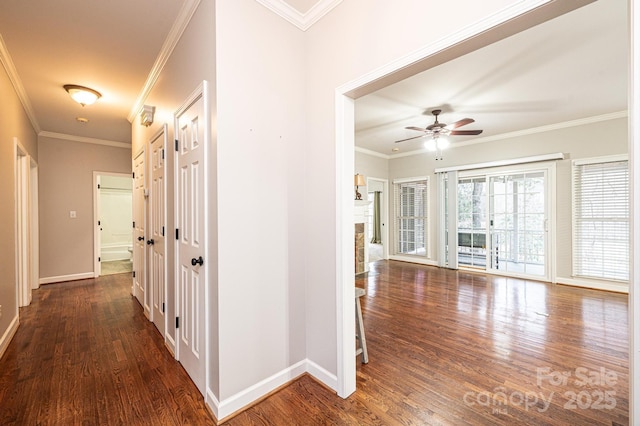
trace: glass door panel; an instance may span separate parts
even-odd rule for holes
[[[546,204],[545,171],[534,171],[530,172],[510,174],[490,177],[489,214],[490,242],[491,240],[490,269],[532,276],[546,277],[547,273],[546,262]]]
[[[487,186],[485,177],[479,177],[477,178],[464,178],[458,180],[458,227],[457,231],[458,235],[458,264],[468,266],[486,268],[486,242],[487,226],[486,213]]]

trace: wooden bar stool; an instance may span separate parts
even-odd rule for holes
[[[362,354],[362,363],[368,363],[368,356],[362,313],[361,307],[360,298],[366,294],[365,289],[357,287],[355,289],[356,322],[356,337],[359,342],[359,347],[356,351],[356,356]]]

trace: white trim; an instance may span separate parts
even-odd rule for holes
[[[388,160],[394,158],[396,157],[394,157],[374,151],[364,148],[356,146],[354,149],[357,152]]]
[[[94,278],[94,273],[92,270],[91,272],[63,275],[59,276],[43,277],[39,279],[39,284],[46,284],[63,282],[79,280],[90,279]]]
[[[389,84],[382,81],[385,77],[389,77],[395,74],[402,74],[399,79],[403,79],[415,73],[406,73],[407,68],[448,49],[508,22],[537,8],[553,2],[552,0],[521,0],[484,19],[423,47],[376,69],[358,78],[338,87],[337,92],[344,95],[359,96],[375,91],[378,87],[371,88],[364,93],[356,93],[358,90],[379,82],[381,88]]]
[[[306,371],[312,376],[321,382],[333,389],[336,389],[338,386],[338,379],[336,375],[323,368],[319,365],[312,361],[307,359],[306,361],[307,363]],[[354,358],[355,360],[355,353]]]
[[[460,147],[479,144],[525,136],[561,129],[586,125],[626,117],[628,116],[628,111],[620,111],[612,113],[589,117],[537,127],[533,128],[484,137],[461,142],[453,142],[448,149],[448,150]],[[406,157],[428,153],[429,151],[425,149],[416,150],[387,156],[391,159]],[[368,151],[364,148],[359,148]]]
[[[102,255],[101,250],[102,252],[101,236],[98,223],[100,210],[98,182],[98,178],[101,176],[112,176],[132,179],[132,174],[111,172],[94,171],[93,172],[93,215],[94,237],[94,250],[93,254],[94,260],[94,277],[96,278],[101,275],[101,262],[97,260]],[[131,191],[133,199],[133,187]],[[134,245],[132,240],[132,247]]]
[[[556,282],[558,284],[600,290],[629,294],[629,284],[624,282],[609,281],[601,280],[593,280],[577,278],[573,278],[557,277]]]
[[[438,262],[431,259],[423,256],[419,256],[403,255],[396,254],[394,255],[389,255],[389,260],[392,260],[405,262],[424,265],[433,266],[438,266]]]
[[[335,389],[339,397],[346,398],[356,390],[356,351],[354,343],[355,329],[355,279],[353,266],[355,261],[355,254],[353,248],[353,242],[355,237],[354,222],[355,207],[353,200],[353,182],[355,159],[354,143],[355,109],[353,100],[336,92],[335,105],[335,112],[336,124],[335,130],[336,180],[335,184],[336,200],[336,245],[335,249],[336,271],[336,284],[335,288],[336,306],[336,334],[337,378]]]
[[[206,213],[210,207],[209,196],[210,167],[209,162],[209,148],[212,136],[211,127],[211,102],[208,81],[204,79],[173,114],[174,128],[174,138],[179,128],[179,119],[191,106],[201,98],[203,99],[204,139],[202,146],[203,173],[204,175],[202,209]],[[208,266],[204,268],[203,280],[204,284],[204,315],[205,319],[204,328],[204,381],[202,391],[205,396],[210,388],[209,380],[210,362],[210,341],[211,313],[209,277],[213,274]],[[174,294],[175,312],[176,316],[180,316],[180,302],[178,287],[178,282],[180,247],[176,240],[174,240]],[[204,237],[202,246],[203,252],[202,256],[208,261],[209,251],[209,220],[207,215],[205,214],[202,233]],[[178,215],[178,187],[174,185],[174,201],[173,205],[175,222]],[[173,154],[173,182],[178,182],[177,178],[179,157]],[[175,348],[176,359],[180,361],[180,345],[176,343]],[[214,265],[214,262],[208,262],[208,265]],[[177,335],[176,331],[176,341],[178,341]]]
[[[572,161],[572,165],[576,166],[592,164],[613,162],[617,162],[628,161],[629,157],[628,154],[620,154],[618,155],[612,155],[606,156],[577,159]]]
[[[0,33],[0,62],[4,67],[7,73],[9,79],[28,117],[35,132],[39,133],[41,129],[30,101],[17,71],[4,41]]]
[[[546,154],[528,157],[524,157],[512,159],[500,160],[489,162],[448,167],[435,169],[434,173],[440,173],[452,171],[460,171],[481,169],[505,166],[523,164],[553,160],[564,160],[564,153],[555,153],[553,154]]]
[[[239,411],[278,388],[294,380],[306,372],[307,360],[302,360],[291,366],[259,382],[254,384],[243,390],[221,401],[216,405],[209,405],[218,402],[213,393],[207,390],[207,403],[213,411],[216,418],[220,420]]]
[[[341,296],[353,283],[353,250],[347,250],[353,243],[353,225],[350,232],[347,225],[353,221],[353,206],[344,202],[346,193],[351,194],[353,188],[355,135],[353,131],[354,98],[367,94],[429,68],[435,66],[434,58],[445,60],[475,49],[478,43],[470,42],[473,38],[487,32],[487,39],[498,39],[523,30],[552,17],[580,6],[579,2],[555,2],[551,0],[522,0],[476,23],[361,76],[340,86],[336,90],[335,148],[336,152],[336,208],[337,212],[336,235],[336,289],[339,296],[336,300],[337,324],[336,336],[337,350],[337,387],[339,396],[346,397],[342,390],[355,386],[355,370],[343,368],[355,360],[348,359],[349,348],[353,348],[353,333],[348,335],[350,329],[345,329],[344,325],[350,323],[353,328],[354,308],[348,309],[353,303]],[[341,351],[347,341],[351,344]],[[347,159],[352,159],[351,164],[345,163]]]
[[[166,64],[200,3],[201,0],[185,0],[181,9],[162,46],[154,64],[141,91],[136,100],[127,118],[127,119],[132,124],[136,117],[141,110],[147,98],[151,92]]]
[[[16,314],[0,339],[0,359],[2,358],[8,347],[8,346],[17,332],[19,324],[19,318],[18,314]]]
[[[256,1],[304,32],[342,2],[342,0],[320,0],[306,12],[302,13],[283,0],[256,0]]]
[[[43,137],[62,140],[85,143],[101,145],[109,146],[119,148],[127,149],[131,149],[133,147],[130,143],[114,141],[107,140],[73,135],[44,131],[38,132],[38,136]]]
[[[415,177],[397,178],[392,180],[392,184],[405,183],[420,181],[429,181],[429,177],[427,176],[417,176]]]
[[[629,284],[629,384],[630,388],[629,397],[629,424],[634,425],[640,422],[640,339],[639,335],[640,327],[640,290],[637,286],[640,272],[640,234],[639,230],[640,222],[640,185],[636,183],[640,175],[640,0],[629,0],[629,63],[628,84],[629,118],[628,122],[629,130],[630,212],[630,269]]]

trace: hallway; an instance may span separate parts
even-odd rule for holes
[[[20,311],[21,324],[14,338],[0,362],[0,425],[29,425],[40,424],[63,425],[85,424],[124,425],[203,425],[215,424],[206,409],[202,397],[183,369],[165,348],[161,337],[151,322],[147,321],[139,304],[130,294],[131,274],[118,274],[93,279],[46,285],[33,292],[33,303]]]

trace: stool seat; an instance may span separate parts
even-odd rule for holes
[[[356,351],[356,356],[362,354],[362,363],[368,363],[368,356],[362,313],[360,299],[360,297],[364,296],[366,293],[365,289],[357,287],[355,289],[356,322],[356,337],[359,342],[359,347]]]

